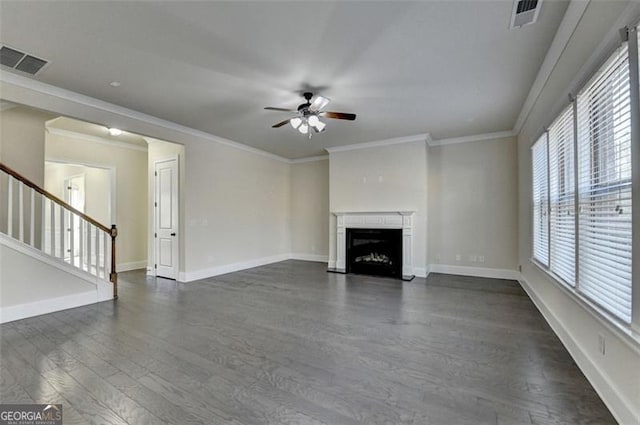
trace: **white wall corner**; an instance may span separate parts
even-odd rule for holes
[[[518,281],[569,353],[615,418],[621,424],[640,424],[640,405],[624,396],[617,387],[615,382],[600,369],[585,349],[571,334],[565,325],[551,309],[546,306],[535,289],[521,276]]]

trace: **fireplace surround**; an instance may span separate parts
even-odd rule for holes
[[[401,230],[400,236],[401,252],[400,258],[401,264],[400,272],[397,277],[406,280],[411,280],[415,277],[413,267],[413,220],[415,211],[374,211],[370,212],[332,212],[336,219],[335,260],[329,260],[329,271],[341,273],[354,272],[347,265],[347,251],[348,245],[347,230],[354,229],[397,229]]]

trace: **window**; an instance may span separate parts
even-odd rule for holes
[[[533,170],[533,230],[534,238],[533,255],[535,259],[545,266],[549,266],[549,223],[548,219],[549,205],[549,194],[547,140],[547,132],[532,146]]]
[[[578,122],[579,244],[579,288],[581,292],[626,322],[631,321],[631,264],[632,228],[631,205],[631,162],[630,87],[627,45],[616,52],[578,96]]]
[[[568,284],[573,286],[575,282],[575,199],[574,152],[574,118],[573,109],[570,105],[554,122],[550,127],[548,136],[550,197],[550,269]]]
[[[601,307],[622,321],[630,324],[632,313],[632,226],[631,90],[628,46],[625,42],[608,60],[581,91],[574,102],[563,110],[550,127],[532,146],[533,257],[539,265],[548,270],[562,282],[575,288],[575,292]]]

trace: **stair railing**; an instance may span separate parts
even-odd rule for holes
[[[6,194],[2,195],[2,204],[7,203],[1,212],[6,215],[6,234],[30,246],[95,276],[113,282],[113,298],[118,298],[116,264],[116,246],[117,228],[115,224],[107,227],[68,204],[2,163],[0,163],[0,169],[7,177]]]

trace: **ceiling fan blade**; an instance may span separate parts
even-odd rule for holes
[[[268,110],[278,111],[287,112],[298,112],[295,110],[283,108],[273,107],[266,107],[263,109]]]
[[[319,111],[327,105],[330,101],[331,100],[327,98],[322,96],[316,96],[316,97],[309,107],[310,112],[311,111]]]
[[[287,119],[283,121],[273,125],[272,128],[278,128],[288,123],[289,123],[290,119]]]
[[[337,119],[348,120],[355,120],[356,118],[356,114],[350,113],[335,112],[331,112],[325,111],[326,112],[321,112],[320,115],[327,118]]]

